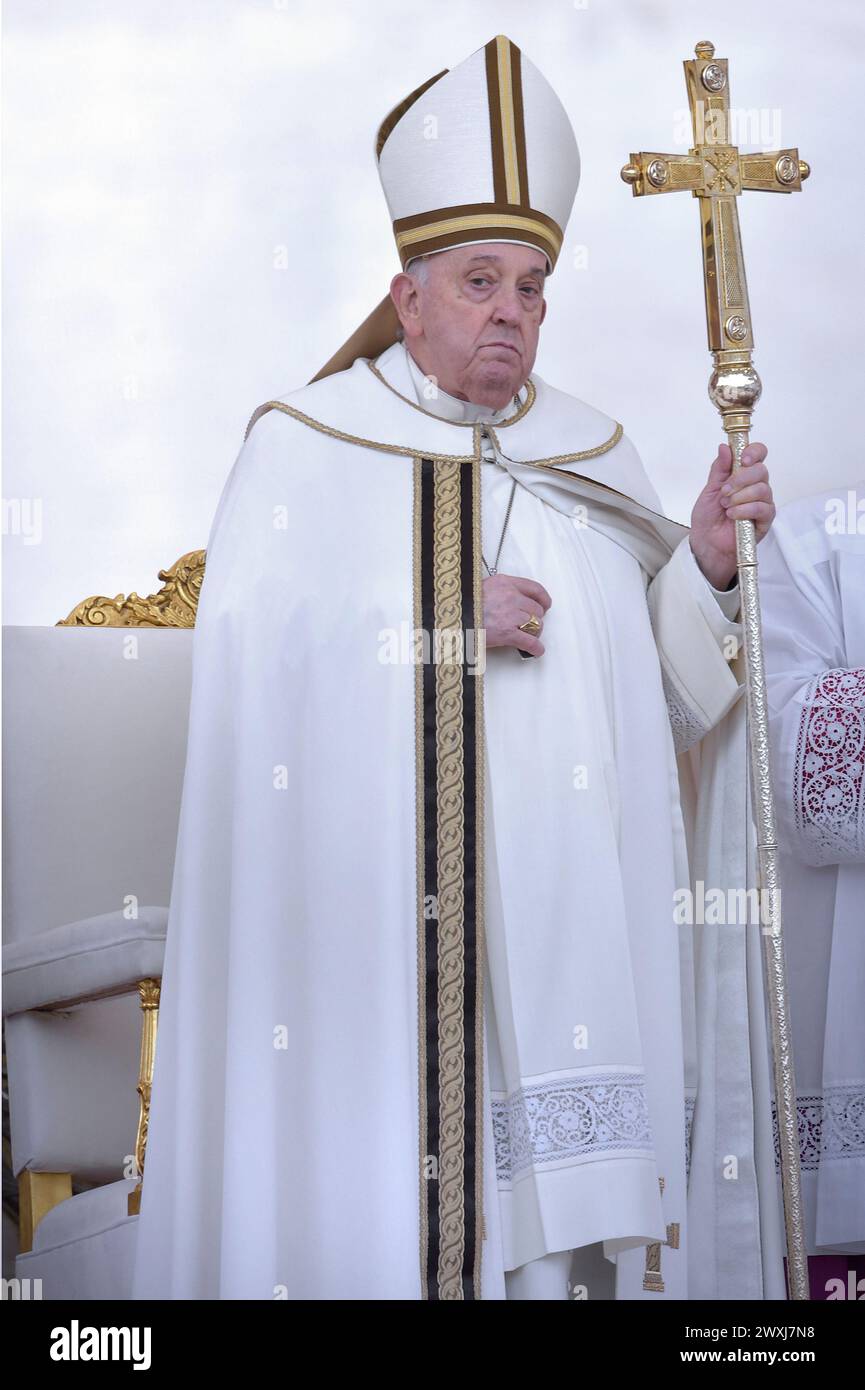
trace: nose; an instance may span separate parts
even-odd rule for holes
[[[521,305],[518,288],[514,287],[500,287],[496,297],[493,313],[493,317],[495,321],[515,327],[520,321]]]

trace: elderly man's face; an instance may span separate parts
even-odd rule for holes
[[[424,373],[436,379],[442,389],[458,397],[501,410],[525,382],[534,364],[540,327],[547,309],[543,294],[546,260],[541,250],[508,242],[461,247],[431,255],[427,260],[428,280],[424,285],[410,272],[395,276],[390,290],[403,327],[406,346]]]

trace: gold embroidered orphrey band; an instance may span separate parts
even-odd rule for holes
[[[432,1301],[480,1300],[483,1233],[483,829],[484,781],[482,677],[468,647],[481,631],[483,619],[480,559],[480,461],[465,469],[459,462],[419,457],[414,460],[413,573],[415,631],[435,639],[435,646],[415,666],[419,1114],[420,1264],[422,1298]]]

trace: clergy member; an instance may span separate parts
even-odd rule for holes
[[[785,1296],[772,1155],[767,1046],[758,929],[677,924],[674,899],[695,880],[737,884],[745,865],[743,705],[734,518],[751,517],[762,537],[774,516],[763,444],[751,444],[736,480],[722,445],[686,527],[667,519],[623,426],[533,374],[538,335],[580,172],[577,146],[566,112],[542,74],[502,35],[414,91],[381,124],[375,150],[402,266],[380,306],[310,385],[256,409],[212,526],[196,627],[189,741],[170,917],[135,1278],[135,1297],[273,1299],[760,1298]]]
[[[865,1253],[865,823],[865,479],[854,488],[839,488],[783,507],[760,559],[773,776],[779,827],[782,914],[789,983],[807,1250],[812,1256],[836,1252]]]

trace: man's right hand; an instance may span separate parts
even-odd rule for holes
[[[499,574],[483,580],[483,606],[487,648],[512,646],[537,657],[546,651],[539,637],[519,630],[520,625],[535,615],[543,627],[543,620],[552,600],[544,587],[532,579]]]

